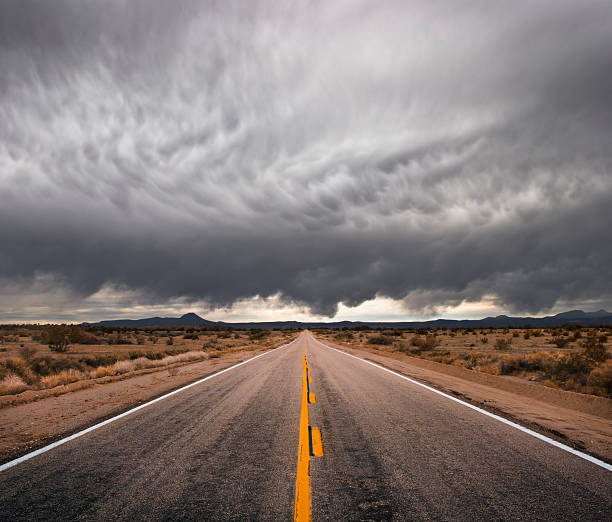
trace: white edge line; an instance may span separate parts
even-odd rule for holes
[[[288,346],[298,340],[296,339],[289,343],[282,345],[229,367],[170,392],[106,420],[96,424],[76,433],[10,461],[0,466],[0,473],[19,464],[51,450],[68,442],[91,432],[142,409],[204,382],[268,354],[280,349]]]
[[[343,351],[332,347],[325,344],[315,338],[316,342],[325,347],[373,366],[410,382],[428,390],[465,406],[534,437],[565,451],[575,455],[607,470],[612,472],[612,465],[585,453],[572,448],[530,429],[464,401],[399,373],[372,362]]]

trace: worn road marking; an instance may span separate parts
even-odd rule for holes
[[[612,465],[585,453],[574,449],[553,439],[518,424],[498,415],[492,413],[420,382],[394,371],[372,362],[327,345],[316,339],[314,339],[319,345],[370,365],[403,379],[471,409],[534,437],[567,452],[577,456],[611,472],[612,470]]]
[[[203,378],[170,392],[129,410],[123,413],[94,425],[67,437],[10,461],[0,466],[0,472],[4,471],[14,466],[66,443],[120,419],[167,398],[232,370],[248,363],[263,356],[290,345],[297,341],[297,339],[289,343],[255,356]]]
[[[306,354],[303,358],[302,394],[300,423],[298,457],[294,517],[294,521],[311,521],[311,515],[310,467],[310,445],[308,413],[308,375]]]
[[[320,429],[313,427],[311,428],[312,450],[312,454],[317,457],[323,456],[323,450],[321,434]]]
[[[308,402],[311,403],[316,403],[316,397],[314,393],[309,393],[309,397]]]

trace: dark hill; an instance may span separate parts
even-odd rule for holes
[[[463,320],[439,319],[428,321],[398,322],[355,322],[351,321],[331,322],[303,322],[291,321],[234,323],[209,321],[192,312],[177,318],[165,317],[157,317],[133,320],[129,319],[122,319],[101,321],[97,323],[82,323],[89,326],[120,327],[187,326],[211,326],[230,327],[242,329],[256,328],[261,329],[274,329],[335,328],[352,328],[362,326],[382,328],[447,328],[524,327],[529,325],[535,327],[551,327],[569,325],[593,326],[598,325],[612,325],[612,313],[602,310],[587,313],[581,310],[573,310],[555,315],[540,318],[528,317],[513,317],[502,315],[474,320]]]

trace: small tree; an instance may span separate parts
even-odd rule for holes
[[[588,337],[584,344],[584,354],[586,358],[595,362],[601,362],[606,361],[607,357],[607,350],[604,344],[597,341],[595,337]]]
[[[69,333],[67,329],[63,327],[59,326],[55,326],[50,328],[46,331],[45,337],[50,349],[55,352],[65,352],[68,350],[69,340]]]

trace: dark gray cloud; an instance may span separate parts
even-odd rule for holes
[[[612,302],[612,31],[610,2],[351,2],[57,2],[9,1],[0,3],[0,295],[0,315],[28,317],[30,308],[49,298],[75,303],[72,314],[79,315],[79,303],[106,286],[121,288],[137,302],[160,303],[189,298],[224,307],[243,297],[276,295],[311,308],[312,312],[333,315],[339,302],[353,306],[379,295],[404,300],[407,310],[421,311],[489,296],[511,311],[541,312],[561,301]]]

